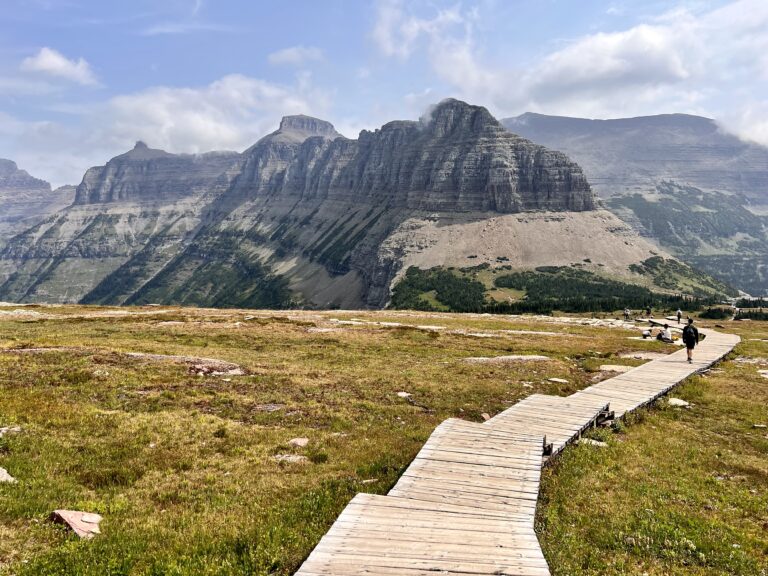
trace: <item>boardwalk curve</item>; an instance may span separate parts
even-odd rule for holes
[[[737,336],[702,330],[705,338],[697,348],[693,364],[687,363],[684,349],[564,397],[533,394],[482,424],[450,419],[439,425],[387,496],[360,494],[355,496],[298,571],[295,576],[361,575],[402,576],[433,576],[437,574],[523,576],[548,576],[550,572],[533,528],[542,466],[547,458],[557,454],[589,428],[606,419],[617,418],[655,401],[692,374],[700,372],[726,356],[741,339]]]

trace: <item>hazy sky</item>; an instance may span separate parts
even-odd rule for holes
[[[136,139],[173,152],[197,152],[218,149],[242,150],[276,127],[283,114],[306,113],[330,120],[349,138],[392,119],[417,118],[430,104],[450,96],[486,106],[499,118],[527,111],[602,118],[685,111],[712,117],[743,136],[768,144],[768,0],[705,0],[684,2],[645,0],[503,0],[453,1],[431,0],[134,0],[127,2],[96,0],[4,0],[0,22],[0,155],[54,184],[79,183],[84,170],[130,148]]]

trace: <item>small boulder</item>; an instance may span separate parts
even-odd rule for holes
[[[668,399],[668,404],[673,407],[689,407],[690,403],[681,399],[672,397]]]
[[[768,425],[764,424],[753,424],[752,428],[757,429],[764,429],[768,428]]]
[[[491,416],[487,413],[482,413],[481,416],[485,422],[491,419]]]
[[[0,467],[0,483],[16,483],[17,481],[14,477],[9,474],[6,469]]]
[[[309,439],[305,437],[296,437],[298,438],[294,438],[289,441],[289,445],[293,446],[294,447],[303,448],[307,446],[309,442]]]
[[[582,438],[578,440],[578,444],[583,444],[601,448],[608,447],[608,443],[588,438]]]
[[[273,456],[273,459],[279,462],[296,463],[304,463],[308,461],[308,458],[305,456],[293,454],[280,454]]]
[[[625,373],[630,371],[635,368],[633,366],[617,365],[607,364],[605,365],[601,365],[599,368],[600,371],[608,372],[621,373]]]
[[[411,397],[412,395],[413,394],[403,391],[399,391],[401,392],[397,392],[397,396],[401,398],[407,399]]]
[[[0,438],[4,437],[7,434],[11,434],[20,433],[22,430],[22,428],[18,426],[10,426],[6,427],[0,427]]]
[[[81,538],[86,539],[90,539],[100,533],[99,524],[102,520],[102,516],[98,514],[71,510],[65,510],[56,510],[52,513],[50,518],[53,522],[65,525]]]

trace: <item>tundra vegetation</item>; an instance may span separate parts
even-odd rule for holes
[[[547,321],[543,318],[428,312],[265,312],[156,307],[32,306],[0,308],[0,427],[17,426],[22,430],[0,437],[0,464],[18,480],[16,484],[0,483],[0,575],[292,574],[356,492],[386,493],[438,423],[451,416],[482,422],[481,413],[495,414],[531,393],[569,394],[607,375],[598,371],[601,364],[640,364],[621,355],[637,351],[670,351],[659,342],[631,340],[637,333],[625,329]],[[768,559],[768,431],[752,426],[768,422],[768,381],[758,372],[768,364],[768,323],[719,321],[744,339],[731,358],[707,375],[693,378],[675,393],[693,405],[687,409],[656,406],[612,430],[594,431],[609,447],[572,446],[545,470],[537,527],[554,575],[621,574],[725,574],[764,575]],[[46,518],[58,507],[102,513],[101,536],[83,542]],[[466,357],[492,357],[515,354],[541,354],[550,360],[502,363],[464,362]],[[243,368],[232,372],[206,359],[216,359]],[[292,444],[294,438],[308,438],[307,446]]]

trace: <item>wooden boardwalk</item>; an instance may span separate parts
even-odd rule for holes
[[[357,494],[297,572],[297,576],[362,575],[401,576],[433,576],[437,574],[527,576],[545,576],[550,574],[533,528],[542,465],[546,457],[557,454],[589,428],[608,418],[620,417],[659,398],[690,375],[705,369],[730,352],[740,339],[736,336],[707,331],[705,340],[696,348],[694,364],[687,364],[685,349],[565,397],[533,394],[481,425],[451,418],[439,425],[387,496]]]

